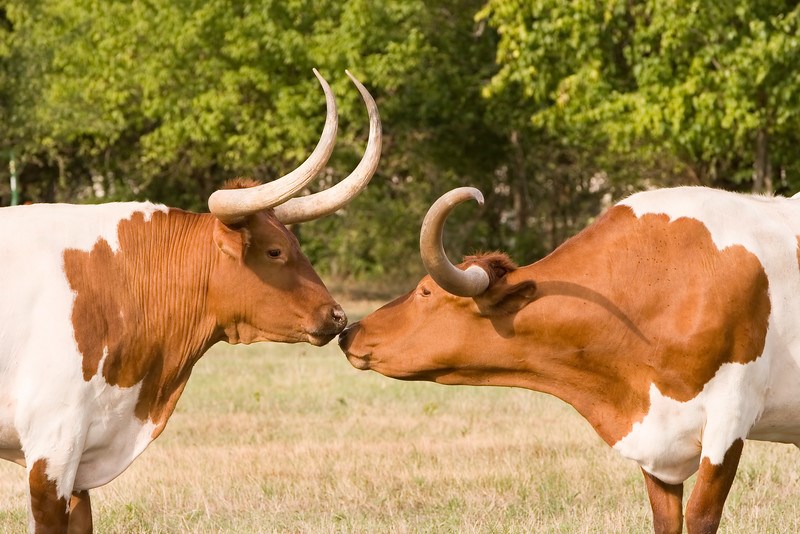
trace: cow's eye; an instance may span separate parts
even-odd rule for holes
[[[421,289],[421,295],[426,297],[430,295],[431,293],[431,292],[428,288],[424,287],[422,288]]]
[[[279,258],[281,255],[281,250],[279,249],[270,249],[266,252],[270,258]]]

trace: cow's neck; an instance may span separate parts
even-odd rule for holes
[[[84,378],[88,380],[100,372],[109,384],[122,387],[142,387],[134,413],[138,419],[155,423],[159,433],[172,412],[195,362],[216,340],[216,326],[206,307],[206,290],[213,261],[211,230],[213,220],[208,216],[170,210],[153,213],[147,221],[140,213],[120,223],[118,229],[119,246],[115,251],[102,239],[88,252],[74,250],[65,252],[65,265],[72,288],[76,295],[72,318],[79,350],[83,356]]]
[[[509,344],[509,351],[518,353],[517,357],[525,363],[520,379],[525,387],[554,395],[575,407],[610,445],[630,431],[631,421],[643,416],[649,403],[647,377],[635,369],[637,357],[647,351],[650,343],[638,320],[633,317],[601,274],[572,276],[573,270],[566,270],[547,262],[527,269],[525,274],[538,282],[537,298],[515,318],[516,332]]]

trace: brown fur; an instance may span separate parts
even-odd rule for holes
[[[46,474],[47,466],[47,460],[39,459],[32,464],[29,471],[29,482],[31,501],[31,511],[36,525],[35,530],[36,534],[66,532],[69,519],[66,499],[57,497],[57,487],[56,482],[50,479]]]
[[[714,465],[705,457],[701,462],[697,476],[697,482],[687,504],[685,518],[687,529],[690,534],[701,533],[716,533],[719,526],[725,502],[735,477],[743,449],[744,441],[738,438],[732,444],[724,456],[722,464]]]
[[[235,177],[224,182],[221,189],[242,189],[254,187],[261,185],[261,182],[252,178],[248,177]]]
[[[683,484],[667,484],[646,472],[642,470],[651,507],[654,531],[655,534],[681,534],[683,526]]]
[[[213,251],[210,243],[183,243],[175,237],[173,254],[162,249],[162,239],[168,240],[171,229],[175,230],[179,219],[189,224],[185,231],[210,232],[212,219],[172,211],[168,213],[156,212],[146,223],[141,212],[121,222],[118,231],[120,250],[115,253],[105,240],[98,241],[92,251],[67,250],[64,254],[65,269],[71,286],[76,295],[72,318],[78,347],[83,355],[84,379],[88,381],[98,372],[100,362],[107,353],[102,369],[103,377],[109,384],[128,388],[142,381],[142,389],[136,409],[138,419],[165,423],[183,389],[191,367],[184,360],[187,354],[202,354],[213,341],[215,322],[206,309],[203,288]]]
[[[93,532],[93,521],[91,511],[91,502],[89,492],[85,490],[81,491],[74,491],[70,500],[69,510],[69,525],[68,534],[89,534]]]

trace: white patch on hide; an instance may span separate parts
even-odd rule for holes
[[[708,458],[713,465],[721,464],[726,453],[735,440],[746,438],[754,421],[758,418],[764,394],[764,360],[745,364],[725,363],[696,397],[686,402],[677,401],[662,394],[653,383],[650,389],[650,408],[643,420],[634,424],[629,434],[616,443],[613,448],[625,457],[635,461],[650,474],[669,484],[677,484],[683,482],[697,470],[702,457]]]

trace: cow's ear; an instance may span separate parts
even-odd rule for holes
[[[236,227],[229,226],[217,220],[214,225],[213,236],[214,244],[225,254],[240,263],[243,262],[250,240],[250,233],[246,226]]]
[[[537,292],[537,286],[534,281],[528,280],[514,284],[509,284],[504,277],[490,286],[485,293],[475,298],[483,315],[511,315],[516,313],[532,301],[534,300]]]

